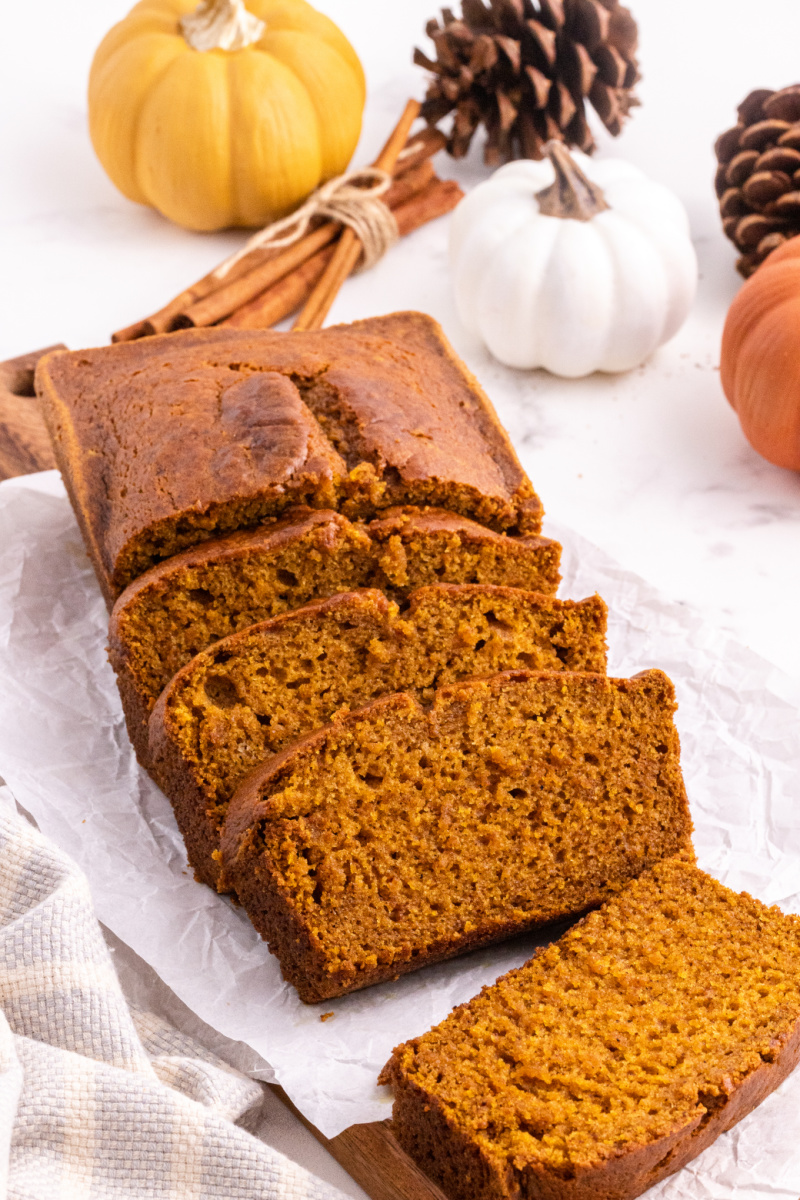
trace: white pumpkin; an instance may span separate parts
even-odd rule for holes
[[[458,206],[452,218],[450,247],[458,312],[466,327],[481,337],[494,356],[507,365],[519,368],[543,367],[561,376],[578,377],[594,371],[619,372],[633,368],[676,333],[688,314],[696,291],[697,263],[685,210],[675,195],[628,163],[611,159],[595,161],[576,151],[572,156],[561,143],[551,142],[545,147],[549,157],[541,161],[519,160],[500,168],[491,179],[478,185]]]

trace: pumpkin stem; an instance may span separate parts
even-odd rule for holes
[[[244,8],[244,0],[201,0],[196,9],[180,19],[180,27],[186,42],[196,51],[206,51],[217,49],[232,51],[244,48],[260,39],[267,27],[264,22]]]
[[[588,221],[601,212],[610,208],[601,189],[582,172],[563,143],[557,140],[549,140],[543,148],[552,163],[555,171],[555,183],[535,194],[541,214],[545,215],[574,220]]]

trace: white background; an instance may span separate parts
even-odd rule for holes
[[[434,314],[491,394],[552,519],[573,527],[673,597],[702,609],[707,617],[800,679],[800,643],[795,620],[800,577],[800,476],[765,464],[747,445],[718,385],[719,342],[725,311],[741,282],[733,267],[736,252],[722,236],[713,188],[713,139],[735,120],[735,105],[754,87],[780,87],[800,80],[800,7],[795,0],[639,0],[632,5],[641,28],[642,102],[621,139],[600,151],[626,157],[675,190],[687,206],[701,266],[700,290],[694,312],[681,334],[646,366],[629,375],[570,382],[500,368],[460,329],[452,305],[446,261],[446,220],[399,245],[372,273],[347,283],[330,318],[343,320],[411,306]],[[241,235],[190,235],[117,195],[94,158],[86,131],[85,86],[92,52],[107,28],[128,10],[124,0],[13,4],[4,0],[0,48],[0,359],[60,340],[73,347],[103,343],[114,330],[154,309],[240,243]],[[409,65],[413,44],[425,45],[424,22],[436,10],[423,0],[325,0],[319,5],[342,26],[363,59],[370,90],[360,161],[367,161],[388,132],[409,93],[422,96],[422,73]],[[456,167],[442,155],[439,173],[457,175],[466,186],[486,175],[478,156]]]

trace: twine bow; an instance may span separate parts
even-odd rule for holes
[[[390,187],[393,177],[387,172],[373,166],[352,170],[330,180],[315,191],[299,209],[285,218],[272,223],[257,233],[235,253],[223,262],[213,274],[222,279],[241,258],[258,248],[282,248],[292,244],[304,236],[313,220],[321,217],[352,228],[363,248],[358,270],[367,269],[380,259],[399,237],[397,225],[393,214],[380,198]]]

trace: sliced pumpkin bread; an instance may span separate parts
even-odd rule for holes
[[[415,591],[405,612],[376,590],[337,595],[243,630],[195,657],[170,683],[158,701],[150,721],[149,768],[174,805],[192,863],[201,879],[220,886],[218,859],[219,831],[230,796],[250,768],[331,719],[338,710],[358,707],[385,693],[409,691],[425,703],[439,686],[470,675],[520,668],[605,672],[606,607],[598,596],[576,603],[514,589],[475,585],[436,585]]]
[[[550,1200],[632,1200],[692,1160],[772,1092],[800,1061],[800,920],[726,888],[692,865],[675,859],[658,863],[520,969],[508,973],[425,1035],[396,1048],[380,1079],[394,1086],[393,1132],[407,1152],[452,1200],[512,1200],[546,1197]]]
[[[444,510],[394,509],[370,524],[354,523],[332,510],[294,509],[283,521],[199,545],[150,569],[126,590],[114,606],[109,629],[109,656],[118,680],[129,736],[141,762],[147,766],[147,723],[158,696],[173,675],[196,654],[231,633],[323,597],[363,587],[377,587],[400,599],[419,586],[441,582],[497,584],[550,594],[558,588],[560,544],[537,536],[510,538]]]
[[[509,672],[453,684],[437,691],[427,711],[409,694],[388,695],[302,739],[251,773],[233,796],[222,835],[222,868],[248,914],[304,1002],[338,996],[595,906],[664,856],[691,852],[691,823],[679,763],[679,739],[673,723],[674,695],[670,680],[657,670],[627,680],[567,672]]]

